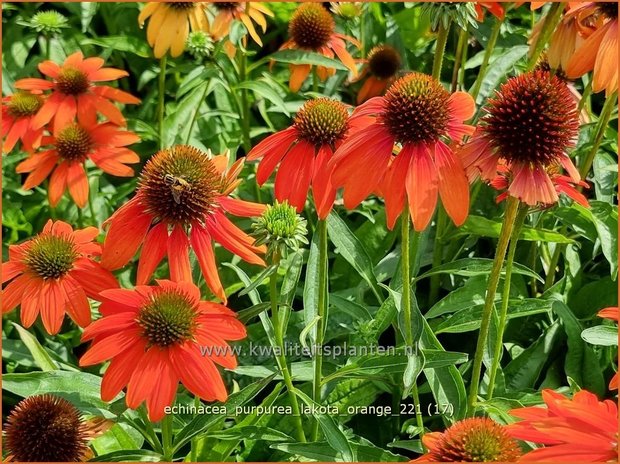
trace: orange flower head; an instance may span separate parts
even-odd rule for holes
[[[532,206],[539,204],[550,205],[558,202],[558,191],[555,180],[562,182],[560,166],[568,172],[570,184],[578,184],[581,180],[577,170],[567,155],[567,151],[574,146],[579,127],[579,116],[574,97],[564,82],[556,76],[551,76],[549,72],[539,69],[512,78],[501,86],[495,97],[490,99],[485,115],[472,139],[462,148],[461,154],[471,180],[479,175],[486,181],[494,180],[499,170],[510,179],[508,194]]]
[[[388,45],[378,45],[371,49],[367,59],[359,77],[357,80],[365,79],[364,83],[360,89],[357,96],[357,103],[360,104],[372,97],[378,96],[383,94],[388,86],[392,83],[402,65],[402,61],[400,56],[396,49]]]
[[[302,3],[294,12],[289,24],[289,40],[282,45],[281,49],[294,49],[309,50],[330,58],[337,57],[351,72],[353,76],[357,76],[357,67],[355,61],[347,50],[346,41],[352,42],[358,49],[360,45],[356,39],[336,32],[334,19],[327,9],[319,3]],[[289,86],[293,92],[297,92],[300,88],[312,69],[312,64],[290,64],[291,74]],[[319,65],[316,70],[320,80],[324,81],[335,73],[335,69]]]
[[[300,138],[316,146],[329,145],[334,146],[335,143],[343,140],[348,128],[348,124],[349,114],[345,105],[338,101],[327,98],[318,98],[305,103],[295,116],[294,123]]]
[[[9,246],[9,261],[2,264],[2,284],[8,283],[2,292],[2,314],[12,311],[21,302],[21,320],[24,327],[29,327],[34,323],[40,311],[45,329],[52,335],[59,332],[66,311],[77,325],[85,328],[91,321],[90,307],[87,297],[98,299],[100,291],[118,286],[114,276],[91,258],[101,253],[100,245],[94,241],[99,231],[94,227],[73,231],[70,225],[60,221],[49,220],[41,233],[34,238],[20,245]]]
[[[138,104],[140,100],[126,92],[106,85],[98,85],[96,83],[115,80],[129,75],[126,71],[103,67],[104,60],[98,57],[85,58],[81,52],[76,52],[66,58],[62,66],[52,61],[44,61],[37,66],[41,73],[52,80],[33,78],[27,78],[16,81],[14,86],[18,89],[28,90],[34,93],[41,93],[49,90],[53,92],[48,96],[32,121],[31,129],[40,129],[53,120],[53,129],[55,133],[74,121],[77,115],[79,123],[84,126],[92,126],[96,124],[98,112],[113,123],[121,126],[125,124],[125,120],[121,112],[111,101],[127,104]]]
[[[217,12],[212,25],[212,32],[215,37],[219,39],[229,34],[231,25],[234,19],[241,21],[254,41],[260,46],[262,46],[262,41],[253,23],[255,23],[260,26],[263,33],[265,33],[267,28],[267,24],[265,16],[273,16],[273,12],[260,2],[213,2],[212,4]],[[231,43],[230,47],[234,50],[234,46]]]
[[[407,197],[411,216],[416,231],[424,230],[431,221],[439,195],[448,214],[458,226],[467,219],[469,207],[469,185],[460,159],[454,154],[451,144],[472,133],[474,128],[463,122],[473,116],[475,106],[472,97],[463,92],[448,93],[433,77],[414,72],[399,79],[389,88],[385,96],[372,98],[357,108],[353,113],[350,124],[356,129],[338,149],[330,162],[331,180],[334,187],[344,186],[343,196],[345,207],[353,209],[371,193],[376,192],[385,199],[388,228],[393,228],[398,217],[403,211]]]
[[[148,2],[141,11],[138,20],[141,28],[148,18],[149,22],[147,29],[147,41],[153,49],[155,58],[162,58],[169,50],[172,57],[180,56],[183,52],[190,30],[194,32],[199,31],[208,32],[209,28],[204,3],[189,1],[187,2]]]
[[[134,170],[126,164],[138,163],[140,159],[138,155],[126,147],[140,140],[135,133],[123,130],[110,123],[102,123],[91,126],[70,123],[52,136],[43,136],[41,143],[46,149],[26,159],[15,168],[17,173],[30,173],[23,185],[23,189],[30,189],[38,185],[51,175],[48,193],[50,205],[55,207],[67,189],[77,206],[82,208],[87,204],[89,193],[89,184],[84,165],[87,160],[91,160],[103,171],[114,176],[127,177],[133,176]]]
[[[510,410],[510,414],[522,420],[506,426],[507,432],[514,438],[545,446],[537,448],[521,457],[521,462],[618,462],[618,411],[616,403],[610,400],[600,401],[594,394],[584,390],[579,391],[570,399],[552,390],[546,389],[541,392],[546,407],[527,407]]]
[[[442,433],[434,432],[423,436],[423,443],[428,449],[428,453],[416,461],[456,462],[515,462],[521,454],[520,448],[515,440],[510,437],[503,426],[488,418],[468,418],[454,424]]]
[[[27,397],[18,403],[8,416],[5,427],[6,445],[9,452],[8,461],[25,462],[84,462],[92,458],[93,454],[88,445],[89,440],[99,435],[113,424],[100,418],[85,421],[78,409],[65,399],[48,394]]]
[[[239,183],[238,177],[243,165],[243,160],[239,160],[228,168],[229,154],[214,156],[185,144],[158,151],[146,164],[140,177],[136,196],[115,212],[107,222],[109,226],[102,255],[102,264],[109,269],[117,269],[128,263],[142,245],[142,251],[137,271],[137,285],[147,284],[161,261],[168,255],[171,279],[175,281],[192,281],[189,252],[191,246],[195,253],[208,286],[219,299],[226,301],[226,296],[219,278],[213,250],[213,240],[251,264],[264,265],[264,260],[257,255],[265,252],[265,247],[254,246],[254,240],[230,221],[225,213],[246,217],[260,216],[265,209],[264,205],[233,198],[230,195]]]
[[[618,2],[581,2],[571,7],[566,15],[567,20],[575,17],[585,39],[577,48],[568,62],[566,69],[568,77],[575,79],[588,72],[593,70],[592,83],[592,88],[594,92],[605,90],[607,97],[617,90],[618,86]]]
[[[257,182],[262,185],[268,179],[279,164],[280,165],[275,181],[275,198],[281,202],[286,201],[296,208],[297,212],[301,212],[305,205],[309,190],[311,186],[318,217],[324,220],[332,209],[336,195],[336,190],[329,181],[330,173],[328,166],[334,152],[343,142],[351,129],[349,114],[346,106],[341,102],[325,98],[319,98],[306,102],[297,113],[292,126],[268,137],[255,146],[247,155],[248,160],[261,159],[257,172]]]
[[[43,128],[33,129],[32,124],[33,119],[43,105],[44,99],[41,95],[23,91],[19,91],[8,97],[2,98],[2,137],[5,139],[2,148],[3,153],[11,152],[18,140],[22,141],[24,150],[30,152],[39,147],[43,133]]]
[[[138,286],[131,290],[120,289],[102,292],[103,302],[100,308],[103,317],[95,322],[84,331],[82,341],[92,341],[92,345],[80,360],[80,366],[88,366],[111,360],[110,365],[104,374],[101,386],[101,396],[104,401],[111,401],[123,388],[127,387],[126,402],[128,407],[135,409],[145,401],[150,421],[160,421],[164,416],[166,407],[174,402],[179,381],[193,394],[207,401],[226,401],[227,391],[216,364],[229,369],[236,369],[237,363],[236,358],[227,341],[242,340],[246,335],[245,327],[236,318],[236,314],[225,306],[200,300],[200,292],[196,286],[187,282],[158,281],[158,286]]]
[[[210,214],[215,205],[215,199],[221,187],[222,181],[221,175],[216,169],[213,163],[206,158],[204,153],[195,148],[187,146],[181,146],[174,149],[160,151],[147,162],[140,176],[138,184],[146,211],[161,220],[183,226],[189,226],[195,221],[201,221]]]
[[[289,36],[299,47],[317,51],[328,44],[335,30],[335,23],[331,14],[320,3],[304,3],[299,6],[294,13],[289,24]]]

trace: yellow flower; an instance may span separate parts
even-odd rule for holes
[[[253,22],[260,26],[264,34],[267,26],[265,15],[272,17],[273,13],[260,2],[214,2],[212,4],[217,13],[212,24],[212,32],[214,36],[219,39],[229,34],[231,24],[233,20],[239,20],[244,24],[253,40],[260,46],[262,46],[262,42],[254,26]]]
[[[154,50],[154,56],[161,59],[169,49],[171,57],[177,57],[183,52],[190,30],[207,32],[209,28],[204,6],[200,3],[188,2],[149,2],[141,12],[138,19],[141,28],[148,17],[150,19],[147,29],[147,39],[149,44]]]

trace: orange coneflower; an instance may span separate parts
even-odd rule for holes
[[[312,188],[315,204],[319,218],[325,219],[332,208],[336,194],[336,190],[329,181],[330,172],[327,165],[336,149],[342,144],[350,129],[348,108],[341,102],[325,98],[319,98],[306,102],[298,112],[292,126],[266,138],[250,151],[247,157],[248,161],[262,158],[257,171],[257,182],[262,185],[270,176],[281,161],[275,182],[275,196],[280,201],[286,200],[300,212],[303,210],[310,185]]]
[[[6,440],[6,447],[9,453],[5,460],[11,462],[85,462],[93,458],[94,454],[89,446],[89,442],[101,435],[113,425],[111,421],[98,417],[84,419],[82,413],[70,402],[60,397],[49,394],[42,394],[28,397],[19,402],[12,410],[8,416],[4,429]]]
[[[186,2],[149,2],[142,10],[138,18],[140,27],[143,27],[145,21],[150,18],[147,28],[147,41],[153,49],[155,58],[162,58],[169,49],[172,57],[180,56],[183,52],[190,31],[202,31],[207,32],[209,28],[204,3],[188,1]]]
[[[104,246],[102,264],[109,269],[117,269],[128,263],[143,243],[142,251],[137,270],[137,284],[147,284],[161,260],[167,255],[172,279],[176,281],[192,281],[189,257],[189,247],[193,248],[208,286],[219,299],[226,301],[226,296],[218,275],[212,240],[219,242],[223,247],[250,263],[264,265],[264,261],[256,253],[264,253],[264,247],[255,247],[253,239],[238,228],[227,217],[225,212],[244,217],[260,216],[266,206],[229,197],[231,193],[241,181],[237,179],[243,165],[243,160],[239,160],[228,170],[228,153],[214,157],[191,146],[180,145],[157,152],[147,163],[142,171],[136,196],[116,211],[108,221],[109,227]]]
[[[262,46],[262,41],[254,26],[253,21],[261,27],[263,33],[265,33],[267,26],[265,15],[272,17],[273,13],[265,6],[259,2],[213,2],[212,4],[217,13],[211,26],[213,35],[219,39],[229,34],[231,23],[235,20],[241,21],[254,41],[260,46]]]
[[[289,40],[282,45],[280,49],[296,49],[307,50],[319,53],[329,58],[336,57],[357,77],[357,68],[354,60],[347,50],[345,41],[349,41],[359,48],[360,44],[356,39],[335,32],[335,23],[331,14],[319,3],[302,3],[295,11],[289,24]],[[297,92],[311,71],[313,65],[307,64],[290,64],[291,74],[289,85],[291,90]],[[323,81],[335,73],[335,69],[317,65],[317,75]]]
[[[488,10],[492,14],[498,19],[503,20],[505,16],[505,9],[503,4],[508,2],[483,2],[475,1],[475,7],[478,21],[482,21],[484,18],[484,9]],[[535,10],[543,6],[547,2],[530,2],[530,6],[531,10]],[[515,2],[515,7],[518,7],[527,2],[524,1]]]
[[[75,231],[66,222],[49,220],[40,234],[22,244],[9,246],[9,261],[2,264],[2,284],[8,283],[2,292],[2,314],[7,313],[21,303],[21,322],[26,327],[30,327],[40,313],[45,328],[52,336],[59,331],[66,312],[77,325],[84,328],[91,322],[90,306],[87,297],[97,299],[100,291],[119,286],[113,275],[91,259],[101,253],[101,247],[94,240],[98,234],[97,228],[91,227]]]
[[[462,123],[473,116],[475,108],[474,101],[466,92],[448,93],[436,79],[420,73],[411,73],[394,82],[384,97],[375,97],[356,109],[351,118],[352,123],[357,124],[357,118],[364,118],[365,129],[357,131],[348,138],[335,153],[331,166],[333,170],[332,181],[335,187],[344,186],[344,205],[350,209],[355,207],[372,192],[380,190],[385,198],[388,228],[392,228],[403,209],[407,195],[414,226],[417,231],[425,229],[431,220],[439,195],[448,214],[458,226],[467,218],[469,206],[469,185],[461,162],[446,141],[460,141],[462,137],[473,132],[473,127]]]
[[[587,2],[571,8],[567,14],[567,18],[576,17],[579,23],[594,27],[595,31],[590,34],[577,49],[567,65],[566,72],[569,78],[577,78],[593,69],[592,88],[595,93],[604,89],[608,96],[618,89],[618,2]]]
[[[518,443],[506,433],[505,427],[488,418],[468,418],[455,423],[443,432],[434,432],[424,435],[422,440],[429,452],[412,462],[426,462],[430,461],[441,462],[515,462],[521,454]]]
[[[604,309],[603,309],[596,314],[600,317],[610,319],[618,322],[620,314],[620,309],[617,307],[609,307]],[[608,386],[609,390],[618,390],[618,372],[616,372],[612,378]]]
[[[388,86],[392,84],[401,66],[401,57],[397,50],[390,45],[376,45],[369,53],[364,65],[357,80],[365,80],[357,95],[357,105],[373,97],[382,95]]]
[[[21,139],[24,151],[31,152],[40,146],[41,138],[43,134],[43,128],[33,128],[32,121],[44,102],[44,98],[40,95],[27,92],[18,92],[2,99],[2,136],[4,140],[2,147],[3,152],[10,152],[15,146],[17,141]]]
[[[551,205],[558,201],[558,185],[561,192],[566,184],[559,175],[562,166],[567,172],[571,183],[578,184],[581,180],[578,172],[567,154],[567,150],[573,146],[579,129],[579,117],[576,104],[570,91],[562,80],[543,70],[536,70],[509,79],[489,102],[485,115],[470,141],[460,151],[471,180],[479,176],[488,182],[496,178],[499,166],[505,166],[510,181],[507,193],[529,205]]]
[[[19,164],[16,169],[16,173],[30,173],[23,185],[23,189],[30,189],[38,185],[51,174],[48,194],[50,205],[55,207],[67,189],[77,205],[81,208],[86,205],[89,195],[89,184],[84,165],[85,161],[89,159],[105,172],[119,177],[132,177],[134,170],[125,164],[139,163],[139,156],[125,146],[138,142],[139,138],[135,133],[123,130],[110,123],[103,123],[88,127],[73,123],[58,131],[54,136],[44,136],[41,145],[47,149],[28,158]]]
[[[594,394],[584,390],[578,392],[570,399],[552,390],[546,389],[541,392],[547,407],[527,407],[510,410],[510,414],[523,420],[505,427],[511,437],[546,446],[534,450],[524,455],[519,461],[528,462],[616,462],[618,458],[618,412],[616,404],[612,400],[599,401]]]
[[[67,57],[61,66],[52,61],[44,61],[38,65],[39,71],[53,80],[26,78],[15,81],[15,88],[39,93],[49,90],[53,91],[32,121],[33,129],[41,128],[53,119],[54,132],[61,129],[71,123],[77,115],[78,121],[83,125],[92,126],[96,121],[98,111],[111,122],[118,125],[125,125],[125,120],[121,112],[111,101],[128,104],[138,104],[140,100],[126,92],[106,85],[93,85],[98,82],[112,81],[128,75],[127,71],[111,68],[103,68],[104,60],[98,57],[91,57],[84,59],[82,52],[78,51]]]
[[[164,416],[166,407],[173,403],[179,381],[193,394],[207,401],[226,401],[227,391],[216,364],[232,370],[237,366],[236,357],[228,345],[228,341],[243,339],[246,335],[245,327],[236,318],[236,314],[225,306],[200,300],[200,291],[194,284],[187,282],[173,282],[164,280],[158,282],[158,286],[138,286],[132,290],[118,289],[102,292],[103,302],[100,308],[103,317],[92,324],[84,331],[82,340],[94,342],[80,360],[80,366],[88,366],[112,360],[102,379],[101,396],[104,401],[111,401],[123,388],[127,386],[126,401],[128,408],[135,409],[145,401],[150,421],[160,421]]]

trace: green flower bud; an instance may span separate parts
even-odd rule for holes
[[[252,226],[254,230],[252,236],[256,238],[255,246],[267,245],[267,254],[272,255],[277,254],[281,256],[285,255],[288,250],[298,250],[302,244],[308,244],[307,236],[306,220],[296,213],[295,207],[290,206],[287,201],[280,203],[276,201],[274,205],[269,205],[265,211],[255,222]]]
[[[193,56],[198,59],[203,58],[208,58],[212,55],[214,48],[214,43],[211,35],[202,31],[194,31],[189,34],[186,44],[186,50]]]
[[[38,32],[46,34],[56,34],[61,32],[61,29],[69,27],[67,18],[60,13],[54,10],[48,10],[39,12],[33,15],[29,21],[18,21],[19,24],[34,29]]]

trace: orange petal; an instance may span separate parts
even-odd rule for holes
[[[189,259],[189,241],[185,232],[181,226],[176,225],[172,231],[167,244],[167,252],[171,278],[173,281],[180,282],[184,281],[191,282],[192,278],[191,269]]]
[[[435,155],[434,159],[438,177],[439,185],[439,191],[443,205],[447,213],[457,226],[462,225],[467,218],[469,210],[469,185],[464,169],[460,160],[444,142],[439,141],[435,147]]]
[[[438,180],[436,170],[427,147],[423,145],[419,144],[414,146],[414,151],[411,161],[406,181],[406,187],[408,196],[410,213],[413,220],[415,230],[420,231],[424,230],[430,222],[436,207],[438,190]]]

